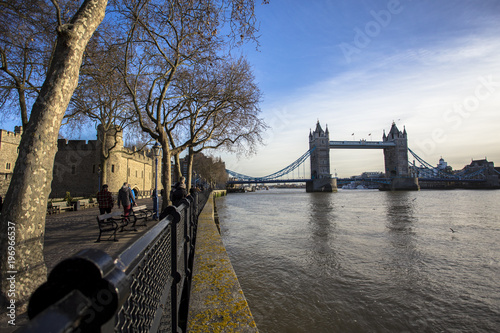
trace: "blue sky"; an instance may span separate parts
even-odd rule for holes
[[[331,140],[381,140],[384,128],[388,132],[393,120],[401,130],[405,125],[409,139],[409,147],[429,163],[436,164],[441,156],[455,169],[460,169],[474,159],[487,158],[500,166],[500,22],[500,1],[383,1],[341,0],[329,1],[271,0],[270,5],[257,5],[257,14],[261,22],[260,50],[249,47],[244,51],[253,66],[257,80],[264,95],[261,107],[266,122],[272,127],[265,135],[266,145],[259,148],[258,153],[250,158],[222,155],[228,169],[252,176],[263,176],[274,172],[290,164],[308,149],[308,136],[310,128],[314,128],[318,119],[324,128],[328,124]],[[331,150],[331,171],[342,178],[366,171],[383,171],[383,152],[378,150]]]
[[[409,147],[429,163],[436,164],[441,156],[455,169],[460,169],[474,159],[487,158],[500,166],[500,23],[500,0],[467,1],[365,0],[271,0],[269,5],[263,5],[257,0],[256,13],[260,22],[260,46],[257,52],[254,45],[247,45],[243,51],[250,61],[263,94],[262,115],[271,128],[265,133],[265,145],[258,148],[257,154],[249,158],[217,153],[225,160],[228,169],[252,176],[264,176],[275,172],[290,164],[307,151],[309,130],[315,127],[318,120],[324,128],[328,125],[331,140],[381,140],[383,130],[389,131],[393,120],[401,130],[405,126],[408,133]],[[331,150],[331,172],[343,177],[359,174],[364,171],[380,171],[384,170],[382,150]],[[2,128],[12,131],[15,124],[2,124]],[[93,129],[92,134],[81,139],[96,139]]]

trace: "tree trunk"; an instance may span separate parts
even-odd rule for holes
[[[175,165],[175,180],[176,182],[180,182],[182,175],[182,171],[180,159],[180,152],[179,152],[174,155]]]
[[[108,180],[107,182],[108,170],[107,172],[108,159],[106,158],[101,154],[101,157],[100,162],[101,160],[100,169],[101,174],[100,177],[100,183],[99,185],[101,189],[102,187],[102,185],[107,184]]]
[[[107,162],[109,158],[110,154],[108,150],[106,145],[107,139],[107,133],[104,129],[101,138],[100,136],[100,141],[98,140],[100,144],[99,155],[100,153],[100,170],[101,174],[99,187],[101,188],[103,184],[107,184]]]
[[[171,181],[171,152],[167,140],[162,140],[161,145],[162,143],[162,161],[161,166],[158,167],[161,175],[161,180],[163,187],[165,196],[162,196],[161,211],[167,207],[171,203],[170,199]]]
[[[186,179],[186,185],[188,193],[191,187],[192,181],[192,171],[193,167],[194,151],[192,147],[189,147],[188,160],[187,172]]]
[[[21,111],[21,116],[23,129],[24,128],[27,126],[28,121],[27,108],[26,104],[25,93],[23,89],[19,88],[18,91],[19,98],[19,103]]]
[[[10,186],[6,195],[4,205],[0,219],[0,269],[1,273],[0,312],[4,312],[11,303],[15,302],[17,311],[23,311],[32,292],[46,280],[46,268],[43,255],[43,248],[47,202],[50,192],[58,135],[63,117],[77,83],[84,50],[92,34],[104,18],[107,0],[86,0],[69,23],[58,27],[58,36],[52,62],[40,93],[32,109],[30,119],[20,141],[18,157]],[[15,281],[15,296],[10,291],[13,285],[11,281]]]

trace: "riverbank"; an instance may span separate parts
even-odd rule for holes
[[[199,217],[198,223],[190,299],[187,331],[192,333],[203,332],[258,332],[255,322],[223,243],[215,221],[215,198],[223,194],[218,191],[214,191],[205,206]]]

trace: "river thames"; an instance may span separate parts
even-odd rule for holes
[[[232,195],[215,200],[220,220],[222,238],[260,332],[500,332],[500,190],[464,190],[401,192],[382,192],[375,190],[340,190],[336,193],[306,193],[304,189],[273,189]]]

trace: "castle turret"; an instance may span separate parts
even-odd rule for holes
[[[122,157],[123,143],[123,129],[119,126],[114,126],[104,131],[104,127],[100,124],[97,129],[97,139],[98,145],[97,152],[100,157],[99,170],[101,178],[100,179],[101,184],[107,184],[116,188],[109,188],[113,191],[117,191],[116,187],[124,182],[127,178],[128,167],[127,164],[123,165]],[[104,142],[104,148],[102,145]]]
[[[122,127],[117,125],[105,130],[101,123],[97,128],[97,136],[98,142],[106,141],[106,145],[107,149],[112,149],[113,147],[117,147],[121,149],[123,146],[123,131]]]

